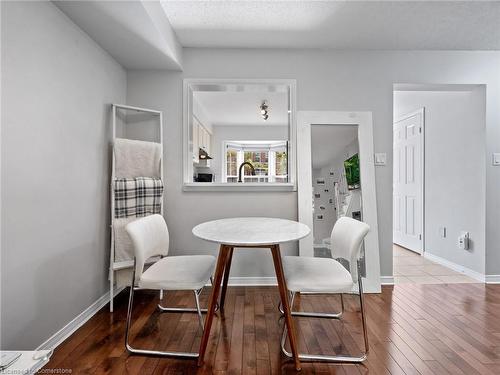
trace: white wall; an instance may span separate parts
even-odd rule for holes
[[[109,202],[108,198],[110,126],[108,120],[110,102],[125,102],[126,88],[126,73],[108,54],[101,49],[50,2],[1,2],[2,62],[2,172],[1,176],[2,194],[2,253],[1,282],[2,318],[1,349],[33,349],[66,324],[107,291],[107,273],[109,254]]]
[[[197,95],[193,95],[193,107],[192,111],[194,116],[198,119],[209,132],[213,132],[212,125],[210,121],[206,110],[197,99]]]
[[[472,270],[484,274],[485,264],[485,175],[486,164],[484,148],[485,142],[485,91],[483,86],[472,91],[394,91],[394,115],[395,119],[423,107],[425,108],[425,242],[425,251]],[[456,244],[461,231],[470,231],[472,246],[470,250],[459,250]],[[446,227],[447,233],[446,238],[440,237],[439,227]]]
[[[167,182],[166,203],[166,219],[172,231],[172,245],[176,252],[216,253],[215,246],[193,238],[191,228],[198,223],[220,217],[248,215],[261,215],[297,219],[297,196],[296,192],[266,193],[252,193],[182,192],[182,78],[289,78],[297,80],[297,104],[299,110],[373,111],[375,152],[387,152],[388,166],[376,168],[378,216],[382,275],[392,275],[392,96],[394,83],[408,82],[417,83],[481,83],[487,85],[486,143],[487,155],[500,151],[500,113],[497,109],[500,101],[500,52],[388,51],[359,51],[236,49],[188,49],[184,51],[184,72],[128,71],[128,104],[153,106],[165,111],[166,173]],[[500,168],[486,164],[486,228],[487,272],[500,275],[500,232],[497,228],[500,218],[500,191]],[[273,275],[269,255],[252,256],[254,250],[238,252],[232,274],[242,276]],[[297,253],[297,245],[286,246],[286,253]]]

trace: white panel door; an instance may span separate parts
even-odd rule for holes
[[[424,113],[423,109],[404,117],[401,121],[394,122],[394,144],[393,153],[394,157],[393,172],[393,242],[421,254],[423,250],[423,143]]]

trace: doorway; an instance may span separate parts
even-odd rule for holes
[[[463,85],[395,84],[393,99],[393,266],[394,283],[436,284],[441,283],[474,282],[484,279],[485,236],[484,232],[485,176],[485,85]]]
[[[393,155],[394,159],[393,166],[393,243],[421,255],[424,250],[423,242],[424,230],[424,133],[425,109],[421,108],[416,111],[404,115],[393,123]]]

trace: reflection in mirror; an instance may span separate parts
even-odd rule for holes
[[[291,86],[285,83],[250,83],[198,83],[188,85],[188,147],[189,153],[186,178],[185,182],[229,184],[279,184],[290,182],[289,171],[289,155],[291,112]]]
[[[313,217],[314,257],[335,257],[335,249],[332,249],[330,239],[331,233],[337,219],[343,216],[351,217],[358,220],[362,220],[362,196],[360,178],[361,178],[359,158],[358,125],[311,125],[312,175],[313,197]]]

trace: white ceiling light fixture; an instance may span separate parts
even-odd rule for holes
[[[268,120],[269,116],[269,108],[267,100],[263,100],[262,103],[259,108],[260,108],[260,112],[264,120],[264,121]]]

